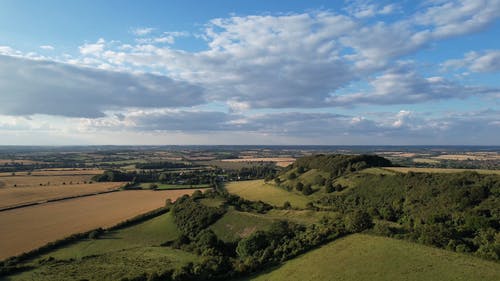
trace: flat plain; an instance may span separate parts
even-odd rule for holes
[[[16,209],[0,212],[0,260],[8,257],[26,252],[56,240],[61,239],[75,233],[83,232],[100,227],[109,227],[127,219],[163,206],[167,197],[173,200],[185,194],[190,194],[195,190],[180,190],[158,191],[138,190],[134,191],[123,191],[85,197],[49,203]]]

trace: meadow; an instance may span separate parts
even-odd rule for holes
[[[254,180],[248,181],[231,182],[225,185],[225,187],[228,191],[251,201],[262,201],[272,205],[281,207],[286,201],[290,202],[293,207],[305,208],[307,203],[311,201],[306,197],[296,194],[287,191],[270,183],[266,183],[262,180]]]
[[[496,170],[476,169],[464,169],[442,168],[427,168],[407,167],[384,167],[384,169],[392,171],[400,172],[405,173],[411,172],[426,173],[458,173],[466,171],[470,171],[479,173],[480,174],[495,174],[500,175],[500,170]]]
[[[55,202],[16,209],[0,212],[0,221],[3,225],[0,229],[0,259],[2,259],[28,251],[44,245],[49,242],[61,239],[75,233],[83,232],[100,227],[109,227],[117,223],[141,214],[163,206],[167,197],[173,200],[185,194],[191,194],[194,190],[148,191],[137,190],[139,191],[122,191]]]
[[[422,280],[431,281],[454,280],[481,281],[493,281],[500,280],[500,264],[470,256],[394,239],[363,234],[354,234],[330,243],[315,250],[309,252],[289,261],[278,267],[244,280],[262,281],[267,280],[328,280],[359,281],[398,280],[417,281]]]

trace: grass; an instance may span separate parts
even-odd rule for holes
[[[304,196],[289,192],[270,183],[266,183],[262,180],[254,180],[250,181],[245,181],[233,182],[226,184],[226,188],[229,192],[237,195],[249,200],[256,201],[260,200],[272,205],[281,207],[286,201],[290,202],[293,207],[305,208],[310,199]]]
[[[462,169],[440,168],[425,168],[405,167],[386,167],[383,169],[399,172],[406,173],[410,171],[414,172],[429,173],[455,173],[467,171],[471,171],[476,172],[480,174],[495,174],[500,175],[500,170],[496,170],[474,169]]]
[[[143,272],[151,273],[171,268],[176,268],[189,262],[197,261],[198,257],[189,253],[165,247],[158,247],[161,243],[178,238],[179,233],[170,212],[136,225],[112,232],[94,240],[85,240],[54,251],[30,263],[37,267],[32,270],[8,277],[0,280],[117,280],[126,277],[133,277]],[[52,261],[44,263],[49,257],[56,258]]]
[[[83,259],[71,261],[56,261],[48,262],[40,266],[33,270],[6,277],[0,280],[5,281],[29,280],[46,281],[81,280],[120,280],[123,278],[133,278],[144,272],[149,273],[158,272],[162,270],[177,268],[190,262],[195,262],[199,259],[196,255],[182,251],[164,247],[139,247],[116,252],[108,253]]]
[[[180,233],[175,224],[171,213],[167,213],[149,220],[140,224],[123,229],[107,233],[98,239],[90,239],[79,242],[52,252],[44,257],[52,256],[57,259],[80,259],[87,256],[96,255],[119,251],[132,248],[146,246],[157,246],[167,241],[176,239]]]
[[[199,200],[200,203],[206,206],[211,207],[218,207],[224,204],[225,200],[221,198],[203,198]]]
[[[138,185],[143,189],[150,189],[150,188],[152,184],[156,184],[157,186],[156,190],[165,190],[184,189],[194,189],[205,188],[209,188],[211,187],[207,184],[191,185],[181,185],[171,184],[153,183],[142,183]]]
[[[220,219],[210,227],[219,238],[225,242],[232,242],[236,241],[241,238],[247,237],[254,232],[258,230],[266,230],[271,224],[273,220],[261,215],[243,212],[239,212],[234,210],[230,210]]]
[[[447,280],[488,281],[500,280],[500,264],[461,254],[394,239],[360,234],[355,234],[333,242],[287,262],[281,266],[245,280],[334,280],[352,281],[405,280],[410,281],[415,280],[438,281]]]

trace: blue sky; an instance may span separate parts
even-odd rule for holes
[[[0,3],[0,144],[354,144],[465,144],[500,145],[500,0],[353,1],[18,1],[5,0]]]

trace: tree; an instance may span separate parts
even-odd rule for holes
[[[333,193],[331,192],[335,191],[335,189],[332,183],[328,183],[330,184],[327,184],[325,189],[327,193]]]
[[[297,178],[297,175],[293,172],[289,174],[288,177],[289,180],[293,180]]]
[[[291,209],[291,207],[292,207],[290,202],[289,201],[285,201],[283,205],[283,208],[286,209]]]
[[[345,216],[345,221],[344,221],[346,229],[350,232],[353,233],[360,232],[366,229],[372,228],[373,224],[372,217],[366,212],[361,210],[357,210]]]
[[[296,190],[298,191],[302,191],[304,187],[303,183],[301,182],[297,182],[296,185]]]
[[[166,182],[168,178],[167,174],[165,173],[161,173],[159,177],[159,181],[162,182]]]
[[[313,191],[310,184],[307,185],[303,188],[302,193],[305,195],[309,195],[313,193]]]
[[[297,171],[299,174],[303,174],[305,172],[305,168],[303,166],[299,166],[297,169]]]

